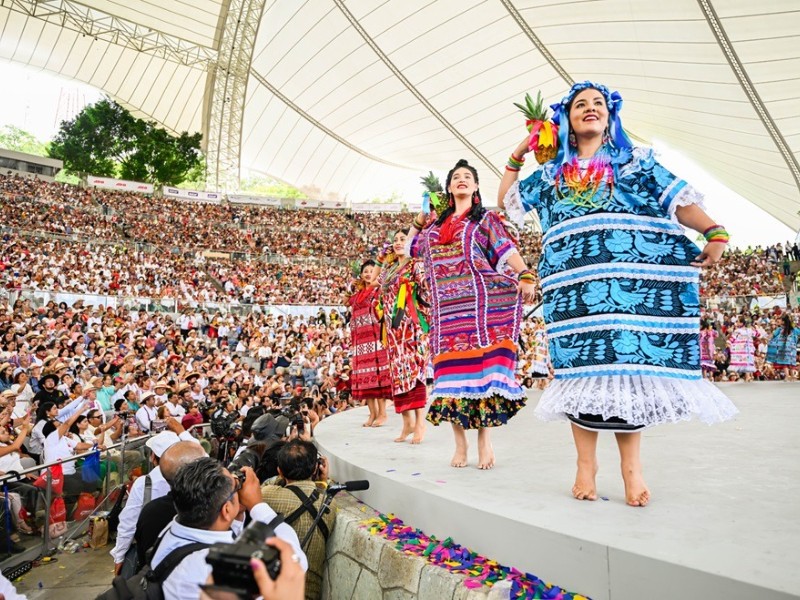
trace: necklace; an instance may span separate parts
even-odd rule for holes
[[[601,149],[589,160],[587,165],[583,169],[580,161],[576,158],[560,167],[556,173],[555,182],[556,197],[561,202],[584,208],[603,208],[612,196],[614,183],[614,173],[610,155],[605,149]]]

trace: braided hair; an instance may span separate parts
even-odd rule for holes
[[[455,199],[449,188],[454,172],[459,169],[464,168],[470,171],[475,179],[475,183],[479,184],[479,179],[477,171],[473,166],[469,165],[467,159],[461,159],[456,164],[448,173],[445,186],[448,202],[448,206],[439,216],[436,222],[436,226],[441,226],[446,220],[450,216],[455,212]],[[478,202],[472,205],[468,212],[467,216],[471,221],[476,222],[480,221],[486,211],[483,205],[479,190],[476,191]]]

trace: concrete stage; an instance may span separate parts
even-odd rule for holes
[[[573,592],[585,594],[596,600],[688,599],[773,600],[800,597],[800,383],[762,382],[719,385],[742,411],[734,421],[711,427],[693,421],[644,431],[642,456],[652,500],[646,508],[627,507],[613,435],[599,437],[598,501],[584,503],[571,498],[575,457],[568,423],[543,423],[532,415],[539,393],[532,394],[529,405],[505,427],[494,430],[493,441],[498,464],[491,472],[477,471],[476,433],[470,432],[470,468],[449,468],[453,445],[450,426],[429,427],[422,446],[392,443],[400,430],[400,417],[392,413],[387,427],[362,429],[367,409],[352,410],[322,421],[315,434],[319,447],[330,458],[332,474],[339,480],[370,479],[371,489],[358,497],[381,512],[393,512],[408,524],[441,538],[448,537],[506,565],[517,567]]]

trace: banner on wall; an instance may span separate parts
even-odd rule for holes
[[[385,203],[381,204],[371,203],[352,203],[352,210],[355,212],[399,212],[403,209],[403,205],[399,203]]]
[[[321,201],[317,200],[309,199],[296,199],[295,202],[295,207],[299,209],[310,208],[321,208]]]
[[[112,189],[116,190],[137,192],[151,195],[154,191],[154,186],[150,184],[104,177],[93,176],[89,175],[87,178],[87,184],[90,186],[105,189]]]
[[[179,199],[192,200],[200,202],[216,203],[220,203],[222,199],[222,193],[189,190],[165,186],[162,188],[163,196]]]
[[[319,203],[319,208],[326,209],[346,209],[347,207],[346,202],[342,201],[332,201],[321,200]]]
[[[231,203],[248,204],[263,206],[280,207],[282,203],[281,199],[277,198],[257,196],[239,195],[229,195],[228,199]]]

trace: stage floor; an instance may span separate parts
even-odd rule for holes
[[[462,470],[448,467],[453,448],[450,426],[429,427],[422,445],[392,443],[400,429],[400,415],[391,414],[387,427],[363,429],[367,409],[352,410],[322,421],[316,432],[317,444],[330,459],[333,476],[339,480],[370,479],[371,489],[358,496],[375,509],[396,515],[410,525],[442,538],[448,537],[506,565],[530,572],[549,582],[598,600],[668,599],[800,599],[800,383],[762,382],[719,385],[741,411],[734,421],[711,427],[695,422],[658,427],[644,432],[642,456],[652,500],[645,509],[626,506],[617,453],[612,434],[599,436],[598,502],[581,502],[571,498],[575,457],[568,423],[541,423],[532,413],[540,392],[532,394],[528,405],[506,426],[492,432],[498,465],[491,471],[477,471],[476,433],[470,431],[470,466]]]

